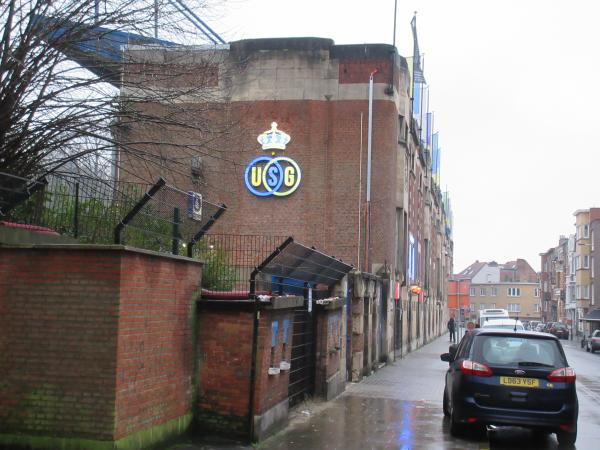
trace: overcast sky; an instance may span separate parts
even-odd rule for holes
[[[435,129],[440,132],[441,160],[441,185],[451,193],[454,216],[454,268],[456,274],[475,260],[503,262],[523,257],[538,271],[540,267],[539,253],[557,245],[559,236],[574,233],[574,211],[600,205],[600,159],[596,135],[600,97],[599,25],[600,2],[596,0],[411,0],[398,0],[396,44],[402,56],[412,56],[411,18],[416,10],[420,49],[425,58],[425,75],[430,87],[430,109],[435,111]],[[228,41],[248,38],[310,36],[331,38],[338,44],[371,43],[392,43],[394,0],[230,0],[218,21],[210,24]]]

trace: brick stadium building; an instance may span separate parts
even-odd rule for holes
[[[203,83],[214,92],[221,106],[207,111],[206,100],[183,97],[175,104],[164,106],[165,114],[185,110],[188,114],[209,115],[222,127],[227,125],[229,133],[217,137],[214,150],[190,154],[190,144],[206,140],[206,134],[190,131],[178,136],[174,132],[152,126],[130,128],[121,132],[120,140],[130,146],[153,138],[166,143],[159,148],[161,167],[152,169],[151,176],[165,175],[185,190],[198,190],[209,199],[225,203],[229,207],[226,219],[220,220],[213,231],[222,233],[288,235],[345,261],[366,272],[389,274],[392,283],[399,282],[405,311],[411,309],[408,289],[413,285],[424,292],[412,300],[431,300],[431,305],[444,301],[445,281],[451,270],[452,246],[447,214],[439,188],[432,181],[430,154],[420,144],[418,123],[412,119],[409,64],[390,44],[334,45],[333,40],[317,38],[247,39],[233,43],[220,50],[167,50],[130,49],[128,54],[135,62],[126,69],[122,91],[124,99],[132,94],[127,81],[136,82],[149,64],[157,65],[167,72],[174,61],[196,67],[200,75],[181,77],[176,84]],[[291,195],[264,195],[269,180],[255,179],[257,192],[252,193],[252,175],[262,175],[248,163],[261,156],[266,160],[272,157],[288,157],[298,165],[290,168],[292,179],[274,191],[286,193],[295,185],[300,171],[302,180]],[[369,77],[374,71],[371,200],[370,228],[366,219],[368,116]],[[273,124],[290,138],[284,149],[262,149],[256,138]],[[122,155],[122,165],[129,168],[122,176],[129,177],[142,172],[138,162]],[[425,320],[435,319],[424,332],[428,334],[440,329],[441,317],[440,310]],[[410,327],[419,339],[419,311]],[[274,171],[285,171],[291,164],[280,160],[282,166]],[[370,251],[366,239],[365,229],[370,229]],[[181,170],[181,160],[188,162],[187,170]],[[402,342],[412,341],[409,333]],[[283,176],[273,178],[274,186]],[[156,108],[144,102],[143,108]]]

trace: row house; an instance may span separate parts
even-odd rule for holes
[[[600,243],[600,208],[578,209],[573,214],[575,218],[575,232],[567,237],[561,235],[558,245],[540,254],[542,270],[540,274],[541,281],[544,317],[546,321],[558,321],[568,324],[574,331],[574,335],[586,335],[600,327],[600,310],[596,300],[600,294],[600,279],[594,275],[598,272],[600,262],[596,256],[595,251]]]
[[[510,317],[518,318],[522,320],[540,320],[542,313],[540,305],[540,292],[538,275],[525,259],[518,259],[502,264],[495,262],[484,262],[476,261],[452,278],[456,284],[459,280],[464,285],[468,286],[468,306],[459,312],[464,318],[476,321],[481,310],[499,308],[508,310]],[[466,304],[462,300],[460,304]]]
[[[569,250],[569,239],[561,235],[558,246],[550,249],[546,252],[540,254],[541,262],[540,282],[541,292],[542,321],[546,322],[551,321],[559,321],[565,323],[567,318],[566,310],[567,284],[570,279]]]

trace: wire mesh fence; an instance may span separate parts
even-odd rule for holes
[[[252,271],[270,256],[288,237],[285,236],[248,235],[207,234],[196,246],[192,255],[204,261],[202,283],[203,289],[211,291],[202,293],[204,298],[217,297],[226,292],[228,296],[241,297],[248,295],[250,287],[250,278]],[[271,293],[273,280],[264,277],[257,280],[257,293]]]
[[[161,180],[154,185],[63,173],[56,173],[43,180],[33,181],[0,173],[0,220],[47,227],[63,235],[71,236],[83,243],[102,244],[120,243],[144,249],[180,254],[187,254],[187,247],[194,244],[224,210],[226,206],[214,204],[203,199],[197,194],[182,191]]]

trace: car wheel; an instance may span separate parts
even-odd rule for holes
[[[557,440],[560,446],[572,446],[576,442],[577,436],[577,430],[576,428],[573,432],[569,432],[561,430],[560,430],[556,432]]]
[[[450,432],[452,436],[459,437],[463,435],[465,430],[465,426],[459,422],[458,421],[455,412],[454,408],[452,408],[450,412]]]
[[[444,416],[449,417],[451,416],[448,404],[447,392],[447,388],[444,389],[443,404],[443,410]]]

